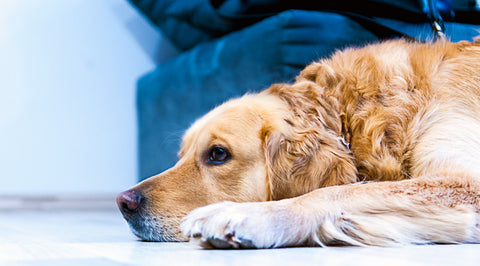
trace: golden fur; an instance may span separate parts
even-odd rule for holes
[[[218,107],[196,122],[185,134],[178,163],[171,169],[133,187],[144,195],[146,202],[140,218],[129,222],[135,234],[146,240],[171,241],[192,239],[217,247],[268,247],[341,244],[362,245],[388,245],[418,243],[480,243],[480,40],[470,43],[437,42],[425,44],[394,40],[357,49],[352,48],[337,52],[330,58],[313,63],[301,72],[293,84],[275,84],[263,92],[232,100]],[[231,153],[231,159],[222,164],[214,165],[206,163],[205,155],[213,146],[222,146]]]

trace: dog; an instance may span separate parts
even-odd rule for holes
[[[179,154],[179,162],[172,168],[140,183],[117,197],[117,202],[133,233],[142,239],[150,241],[194,241],[205,247],[226,248],[269,248],[299,246],[353,245],[358,246],[385,246],[439,243],[480,243],[480,41],[451,43],[447,41],[421,43],[399,39],[338,51],[329,58],[315,62],[306,67],[291,84],[275,84],[262,92],[231,100],[216,108],[194,123],[185,133]]]

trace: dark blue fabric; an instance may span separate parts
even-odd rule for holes
[[[179,48],[183,50],[187,50],[192,48],[199,43],[208,41],[221,36],[227,33],[241,28],[244,24],[238,24],[234,21],[221,17],[210,4],[208,0],[130,0],[152,23],[159,27],[168,38]]]
[[[185,129],[197,118],[225,100],[249,92],[260,91],[273,83],[291,81],[304,66],[319,58],[328,56],[336,49],[349,45],[358,45],[379,40],[377,33],[367,29],[351,19],[335,13],[314,11],[294,10],[285,11],[256,22],[257,18],[240,21],[223,16],[206,0],[130,0],[178,46],[185,51],[177,57],[157,66],[155,70],[139,79],[137,98],[139,129],[139,160],[140,180],[155,174],[172,166],[177,160],[176,152]],[[431,37],[430,25],[426,23],[414,23],[385,18],[378,18],[381,23],[410,35],[427,39]],[[454,24],[446,25],[456,39],[472,39],[478,26]],[[262,0],[264,4],[273,0]],[[251,1],[235,1],[238,3]]]

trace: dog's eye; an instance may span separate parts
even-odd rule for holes
[[[220,164],[224,163],[229,160],[231,156],[227,149],[219,146],[215,146],[211,148],[209,152],[207,162],[210,164]]]

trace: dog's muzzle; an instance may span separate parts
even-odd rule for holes
[[[163,217],[158,217],[148,214],[146,205],[148,200],[139,190],[132,189],[123,192],[118,195],[116,199],[117,204],[123,216],[127,222],[132,232],[138,237],[146,241],[158,241],[162,242],[167,241],[182,241],[174,236],[172,234],[165,226]]]

